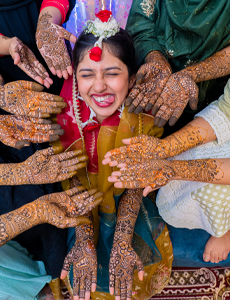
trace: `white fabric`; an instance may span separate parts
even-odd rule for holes
[[[205,230],[214,236],[221,236],[230,229],[229,219],[230,193],[230,186],[220,185],[211,185],[204,183],[188,181],[172,181],[158,191],[156,203],[160,214],[167,223],[175,227],[187,228],[191,229],[198,228]],[[197,159],[220,158],[230,158],[230,121],[228,117],[219,107],[230,103],[229,90],[229,83],[228,81],[227,92],[225,89],[225,95],[220,97],[219,100],[212,104],[196,115],[196,117],[202,117],[211,125],[217,137],[216,141],[205,144],[192,149],[170,159],[171,160],[188,160]],[[213,192],[210,192],[210,187]]]

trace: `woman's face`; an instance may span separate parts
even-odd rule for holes
[[[83,99],[93,110],[96,114],[97,118],[100,123],[106,118],[112,115],[121,105],[124,101],[129,89],[133,86],[134,78],[130,80],[129,79],[127,66],[120,60],[108,51],[106,45],[103,45],[103,49],[101,59],[98,63],[90,59],[88,52],[87,52],[82,61],[78,65],[76,73],[76,77],[80,94]]]

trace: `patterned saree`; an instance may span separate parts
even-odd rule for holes
[[[127,113],[127,109],[119,109],[114,114],[103,121],[102,124],[98,124],[97,120],[94,113],[85,103],[85,102],[74,96],[73,90],[77,89],[72,78],[66,80],[62,89],[61,95],[65,100],[68,106],[57,117],[57,121],[65,131],[65,135],[61,137],[60,141],[65,150],[84,149],[89,157],[89,162],[87,168],[79,170],[77,175],[82,184],[88,189],[97,187],[99,190],[104,192],[105,196],[99,207],[93,210],[94,220],[95,242],[97,251],[98,265],[98,272],[97,291],[91,295],[91,299],[115,299],[109,293],[109,272],[108,268],[116,222],[116,213],[120,196],[123,192],[123,189],[114,188],[113,184],[108,182],[107,178],[111,175],[112,169],[109,165],[102,165],[102,161],[106,153],[112,149],[122,146],[122,139],[131,137],[142,133],[157,137],[162,136],[163,130],[154,125],[154,119],[151,115],[145,114],[136,115]],[[166,225],[159,215],[157,209],[153,200],[145,196],[142,203],[135,227],[133,239],[133,247],[142,260],[145,267],[145,273],[143,282],[140,282],[137,275],[137,270],[134,271],[133,292],[133,299],[149,299],[153,295],[161,291],[168,282],[170,275],[173,256],[171,243]],[[71,249],[75,242],[74,229],[70,229],[68,239],[68,248]],[[69,182],[66,181],[62,183],[65,190],[69,187]]]

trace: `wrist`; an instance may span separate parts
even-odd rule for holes
[[[222,169],[221,168],[222,162],[216,159],[196,159],[198,160],[194,160],[176,161],[178,160],[168,162],[170,166],[174,172],[175,176],[170,180],[183,180],[203,182],[207,182],[213,183],[217,182],[222,179],[223,179],[224,175],[224,173]]]
[[[1,35],[0,38],[1,49],[0,52],[1,55],[10,55],[10,51],[9,50],[10,44],[13,38],[11,38],[4,36]]]

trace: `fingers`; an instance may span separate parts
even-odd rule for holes
[[[15,143],[14,148],[18,149],[22,149],[23,147],[30,146],[30,143],[29,142],[24,140],[18,141],[17,141],[13,139],[11,139],[17,142]]]
[[[82,217],[78,217],[75,222],[76,225],[74,227],[84,224],[91,224],[92,223],[88,218],[84,217],[80,216]]]
[[[69,159],[76,157],[77,155],[82,153],[82,150],[75,150],[71,151],[65,152],[55,155],[57,156],[59,161],[62,162],[63,162],[63,166],[64,164],[69,162]],[[80,162],[85,161],[89,158],[88,157],[87,155],[82,155],[77,157],[77,158],[79,161]]]
[[[154,190],[151,186],[148,186],[144,188],[143,192],[143,196],[145,197],[151,192]]]
[[[75,194],[79,194],[77,193],[84,191],[86,188],[82,186],[77,186],[79,187],[75,187],[71,189],[65,191],[66,194],[71,197],[75,195]]]
[[[68,271],[67,271],[63,269],[61,272],[60,279],[63,279],[61,280],[65,279],[68,274]]]

